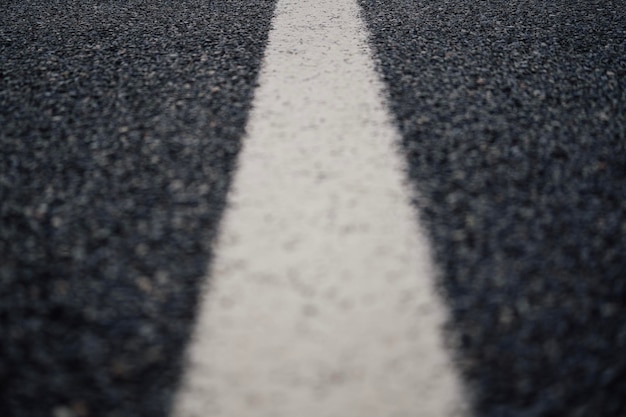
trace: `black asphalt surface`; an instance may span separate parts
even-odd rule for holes
[[[493,417],[626,417],[626,2],[593,0],[493,0],[489,1],[435,0],[360,0],[381,71],[388,86],[391,105],[402,134],[411,176],[423,199],[417,201],[434,244],[437,261],[443,271],[442,287],[451,308],[459,363],[475,396],[475,415]]]
[[[191,328],[200,284],[206,269],[246,119],[275,1],[213,0],[4,0],[0,5],[0,417],[165,417],[181,374],[182,356]],[[417,201],[441,271],[441,289],[452,312],[449,337],[473,400],[475,417],[626,417],[626,1],[594,0],[418,0],[359,0],[400,131],[412,179],[421,196]]]
[[[166,416],[179,377],[183,350],[189,335],[200,282],[211,256],[210,242],[215,233],[243,131],[274,6],[274,0],[237,1],[97,0],[90,1],[2,0],[0,10],[0,417]]]

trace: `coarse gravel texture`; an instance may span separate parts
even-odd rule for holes
[[[390,103],[403,137],[402,147],[408,158],[411,177],[423,198],[417,202],[433,241],[437,261],[442,271],[441,285],[452,310],[460,367],[474,396],[476,416],[503,417],[563,416],[626,417],[626,1],[451,0],[360,0],[382,76],[388,84]]]
[[[188,339],[200,284],[211,256],[211,247],[246,120],[275,2],[271,0],[237,1],[96,0],[86,1],[5,0],[0,7],[0,356],[0,416],[7,417],[166,416],[180,373],[184,345]]]

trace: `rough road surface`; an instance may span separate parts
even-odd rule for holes
[[[184,357],[199,307],[198,298],[216,250],[215,241],[245,129],[275,9],[275,0],[83,0],[3,0],[0,9],[0,417],[168,417],[184,371]],[[429,237],[439,286],[451,318],[446,338],[456,357],[456,368],[473,404],[470,415],[489,417],[626,417],[626,20],[626,0],[477,0],[336,0],[358,3],[387,98],[386,102],[402,138],[400,146],[416,196],[415,213]],[[353,417],[358,404],[348,402],[339,417]],[[423,415],[420,407],[402,410],[401,416]],[[342,379],[329,370],[329,381],[339,385]],[[332,175],[319,175],[320,181],[333,181]],[[312,0],[277,0],[310,4]]]
[[[19,1],[4,2],[0,8],[0,280],[0,415],[4,417],[133,416],[165,416],[179,375],[183,350],[191,328],[199,282],[205,272],[211,254],[210,243],[216,229],[245,122],[273,10],[274,1],[84,1]]]
[[[477,394],[477,414],[487,416],[626,416],[626,172],[626,3],[621,1],[458,1],[360,0],[384,78],[389,87],[390,103],[404,138],[403,146],[410,165],[410,174],[424,199],[418,203],[430,231],[459,338],[460,363],[468,382]]]

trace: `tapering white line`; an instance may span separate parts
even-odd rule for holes
[[[209,286],[206,290],[188,356],[189,365],[173,411],[177,417],[410,417],[450,416],[462,409],[463,399],[460,385],[442,341],[441,327],[446,315],[433,286],[434,271],[427,241],[417,225],[417,215],[410,206],[402,160],[396,149],[397,136],[381,99],[382,86],[375,72],[355,0],[279,0],[243,149],[222,226]]]

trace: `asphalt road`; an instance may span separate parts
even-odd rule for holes
[[[275,1],[160,0],[84,1],[4,0],[0,10],[0,417],[167,416],[181,373],[182,356],[192,325],[200,283],[211,260],[212,248],[249,109]],[[626,416],[626,94],[626,1],[565,1],[359,0],[398,126],[425,227],[431,237],[436,262],[441,270],[440,286],[452,315],[448,340],[457,352],[457,364],[474,399],[474,415],[489,417]]]
[[[476,397],[476,415],[493,417],[544,416],[626,416],[626,154],[626,3],[622,1],[456,1],[360,0],[388,89],[391,105],[403,137],[403,147],[410,165],[410,174],[424,199],[418,203],[433,240],[437,261],[443,270],[442,285],[454,317],[460,366]]]
[[[18,1],[3,2],[0,8],[0,246],[0,415],[6,417],[139,416],[166,416],[179,375],[183,349],[190,332],[199,284],[211,255],[210,241],[216,230],[235,157],[239,148],[275,1],[84,1]]]

